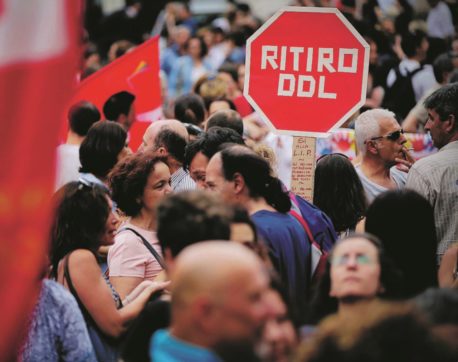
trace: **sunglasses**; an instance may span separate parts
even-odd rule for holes
[[[108,189],[105,185],[93,182],[84,178],[80,177],[78,181],[78,190],[82,190],[84,188],[91,189],[89,190],[94,190],[94,187],[100,187],[109,193]],[[118,208],[117,204],[115,201],[111,200],[112,201],[111,212],[115,213],[116,215]]]
[[[197,135],[196,136],[204,132],[201,128],[193,124],[189,123],[183,123],[185,126],[189,134],[193,135]]]
[[[404,135],[404,131],[402,128],[398,130],[390,133],[384,136],[373,137],[369,139],[372,140],[382,139],[385,138],[392,141],[396,141],[400,138],[403,133]],[[365,144],[367,142],[366,140]]]

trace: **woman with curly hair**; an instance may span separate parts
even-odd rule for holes
[[[115,239],[115,243],[110,249],[108,255],[108,261],[110,280],[121,296],[125,298],[137,285],[146,280],[152,280],[163,270],[162,252],[156,236],[156,205],[163,197],[172,191],[170,182],[171,178],[169,168],[164,158],[158,156],[153,151],[135,154],[125,159],[115,166],[109,177],[113,199],[119,208],[128,218],[119,228]]]
[[[122,300],[102,272],[98,263],[96,255],[99,246],[113,244],[118,220],[106,188],[100,185],[83,182],[70,182],[57,191],[55,196],[57,202],[54,221],[51,230],[51,243],[50,260],[51,264],[50,277],[63,285],[73,294],[85,319],[89,334],[99,361],[116,361],[119,338],[126,330],[128,325],[140,312],[153,292],[164,288],[166,284],[146,282],[137,287],[129,296],[127,302]]]

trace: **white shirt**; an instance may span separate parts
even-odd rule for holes
[[[427,64],[423,66],[423,69],[419,71],[412,76],[412,86],[415,94],[416,102],[418,102],[424,94],[427,91],[435,85],[436,81],[432,67],[432,66]],[[415,60],[408,59],[404,59],[399,63],[399,67],[400,73],[404,76],[413,71],[421,66],[419,62]],[[396,80],[396,73],[394,69],[391,69],[387,77],[387,86],[390,87],[393,85]]]
[[[439,2],[436,7],[432,8],[428,14],[427,20],[428,34],[430,37],[434,37],[444,39],[448,37],[453,37],[455,32],[454,29],[451,12],[448,6],[444,2]]]
[[[277,135],[271,132],[265,137],[265,138],[262,142],[271,148],[274,152],[276,156],[277,160],[276,168],[277,177],[281,180],[288,190],[290,189],[291,185],[292,159],[292,155],[293,137],[286,135]]]
[[[71,181],[77,181],[79,177],[79,170],[80,166],[79,155],[79,145],[62,144],[57,147],[56,154],[56,177],[55,190],[59,189],[63,185]]]

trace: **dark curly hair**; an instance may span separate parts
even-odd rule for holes
[[[91,126],[86,137],[80,146],[79,155],[81,166],[80,171],[94,174],[97,178],[104,179],[110,171],[118,161],[118,156],[126,145],[127,133],[120,124],[114,122],[104,121],[98,121]]]
[[[156,164],[161,162],[168,165],[165,157],[159,157],[155,151],[146,151],[142,153],[137,153],[129,156],[116,165],[109,175],[109,182],[112,192],[112,199],[116,202],[118,207],[128,216],[137,216],[142,208],[142,203],[140,200],[143,194],[149,175],[154,171]]]
[[[77,249],[87,249],[91,251],[95,254],[101,243],[101,239],[105,231],[106,226],[106,222],[110,212],[110,208],[107,199],[109,196],[107,189],[95,184],[91,186],[87,186],[80,182],[70,182],[58,190],[54,196],[55,210],[54,217],[50,232],[50,238],[51,248],[50,252],[51,272],[51,277],[56,278],[59,261],[70,252]]]

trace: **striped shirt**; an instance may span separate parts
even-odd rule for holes
[[[433,207],[438,241],[438,248],[437,253],[440,258],[451,244],[458,241],[458,141],[454,141],[441,148],[437,153],[416,162],[409,171],[406,187],[415,190],[427,199]]]
[[[196,184],[187,171],[181,167],[171,175],[171,184],[172,190],[176,192],[196,189]]]

